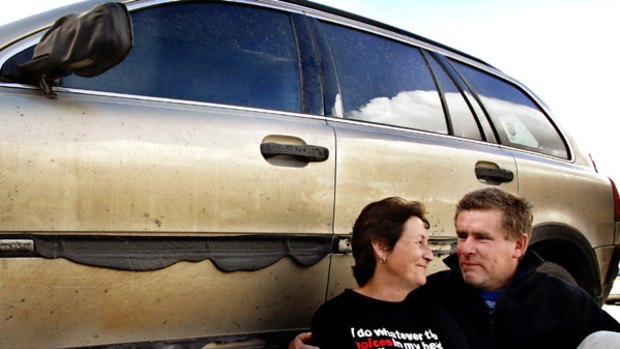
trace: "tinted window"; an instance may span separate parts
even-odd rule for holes
[[[176,3],[132,12],[134,28],[134,48],[124,62],[99,77],[86,79],[75,77],[64,78],[63,86],[132,94],[193,100],[292,111],[301,111],[300,84],[296,46],[289,15],[284,13],[258,8],[217,3]]]
[[[436,60],[431,57],[430,62],[439,84],[448,110],[448,115],[452,124],[453,134],[456,136],[478,140],[482,140],[480,130],[477,122],[469,106],[460,90]]]
[[[427,65],[419,49],[374,35],[323,22],[322,28],[332,53],[340,87],[344,117],[348,118],[445,133],[449,132],[435,83]]]
[[[520,148],[539,152],[560,157],[567,158],[568,154],[563,140],[554,126],[546,116],[531,99],[528,95],[513,85],[489,74],[457,62],[453,62],[457,69],[464,77],[476,92],[487,112],[491,118],[502,143]]]

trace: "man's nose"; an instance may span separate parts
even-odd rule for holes
[[[475,247],[473,241],[474,240],[469,237],[465,238],[460,238],[457,243],[457,253],[460,254],[465,254],[465,255],[474,253],[475,249]]]

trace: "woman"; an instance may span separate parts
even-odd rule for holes
[[[428,222],[423,204],[395,197],[391,197],[367,205],[361,212],[354,225],[352,235],[352,246],[355,263],[353,272],[359,286],[352,290],[348,290],[319,307],[312,320],[312,344],[322,349],[335,348],[339,349],[406,348],[468,348],[467,344],[459,328],[439,306],[422,299],[411,291],[426,283],[426,269],[433,256],[428,244]],[[301,335],[291,344],[291,348],[303,348],[300,344],[305,336]]]

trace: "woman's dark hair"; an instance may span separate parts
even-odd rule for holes
[[[376,240],[381,241],[388,250],[392,250],[394,246],[401,236],[406,222],[413,216],[420,218],[424,222],[424,226],[428,229],[430,225],[425,215],[425,208],[422,203],[414,201],[409,201],[399,197],[390,197],[369,204],[363,209],[354,223],[351,242],[353,254],[355,261],[353,268],[353,274],[359,286],[365,285],[375,272],[376,260],[372,244]]]

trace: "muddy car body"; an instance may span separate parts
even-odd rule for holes
[[[353,284],[348,242],[353,221],[366,203],[394,195],[425,202],[429,211],[431,240],[436,255],[445,256],[455,247],[453,216],[456,202],[466,192],[486,186],[497,186],[525,197],[534,205],[535,225],[531,248],[555,263],[554,272],[569,273],[576,283],[603,302],[617,272],[619,249],[617,194],[608,178],[599,173],[541,101],[520,83],[478,59],[413,34],[334,9],[301,1],[129,1],[124,4],[131,15],[133,47],[118,65],[94,77],[79,77],[67,71],[52,78],[18,73],[32,59],[37,44],[60,16],[87,11],[101,2],[80,3],[0,27],[0,276],[0,347],[24,348],[69,347],[134,343],[232,343],[240,348],[284,344],[289,336],[307,328],[316,307]],[[442,269],[440,260],[434,261],[433,270]]]

